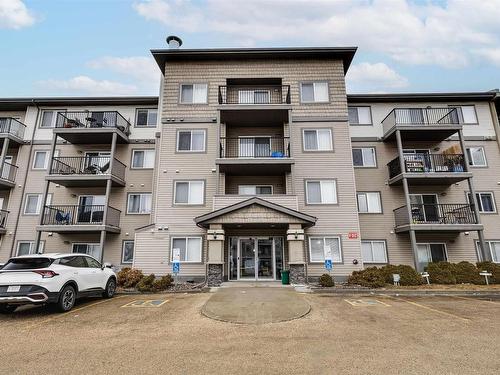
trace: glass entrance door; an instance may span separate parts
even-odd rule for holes
[[[283,242],[282,237],[252,238],[231,237],[229,249],[229,280],[269,280],[280,279],[283,260]]]
[[[239,242],[239,248],[240,252],[239,261],[239,279],[255,279],[256,275],[255,252],[255,240],[253,239],[242,238]]]
[[[273,239],[257,239],[257,279],[274,279],[274,259],[273,252],[274,254],[273,243]]]

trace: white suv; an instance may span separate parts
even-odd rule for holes
[[[72,253],[74,254],[46,254],[22,256],[11,258],[0,270],[0,313],[6,313],[14,311],[19,305],[30,304],[56,304],[59,310],[63,312],[71,310],[77,298],[85,296],[101,295],[105,298],[111,298],[115,294],[116,286],[116,275],[109,265],[102,265],[95,259],[89,255]]]

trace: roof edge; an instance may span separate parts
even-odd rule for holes
[[[394,93],[372,94],[347,94],[347,101],[352,103],[357,102],[359,103],[364,102],[390,102],[421,101],[438,101],[461,100],[483,100],[488,101],[494,99],[497,93],[493,91],[487,91],[483,92],[432,92],[426,93],[422,92],[416,93]]]

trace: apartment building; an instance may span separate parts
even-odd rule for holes
[[[7,260],[10,256],[34,253],[38,251],[65,252],[83,252],[119,266],[132,263],[135,229],[150,222],[151,203],[156,145],[158,97],[129,97],[125,98],[50,98],[0,99],[0,137],[2,141],[2,151],[0,156],[1,174],[1,231],[0,260]]]
[[[151,51],[162,73],[160,97],[0,100],[0,111],[3,145],[1,153],[3,200],[0,259],[35,251],[37,242],[43,251],[82,251],[118,266],[130,265],[156,275],[171,273],[173,257],[180,258],[180,277],[189,280],[207,280],[209,285],[236,280],[280,280],[282,269],[289,269],[292,283],[302,283],[324,274],[325,255],[333,259],[333,275],[341,281],[354,271],[371,265],[408,264],[421,271],[431,261],[448,260],[452,262],[487,260],[500,261],[500,240],[496,198],[500,192],[499,168],[500,158],[496,92],[468,93],[347,95],[344,78],[357,48],[197,49],[171,48]],[[12,179],[14,165],[20,168]]]

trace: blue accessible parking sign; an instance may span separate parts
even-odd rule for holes
[[[328,270],[332,270],[332,260],[330,259],[326,259],[325,262],[325,269]]]
[[[179,273],[180,269],[180,263],[178,262],[174,262],[172,266],[172,272],[175,274]]]

